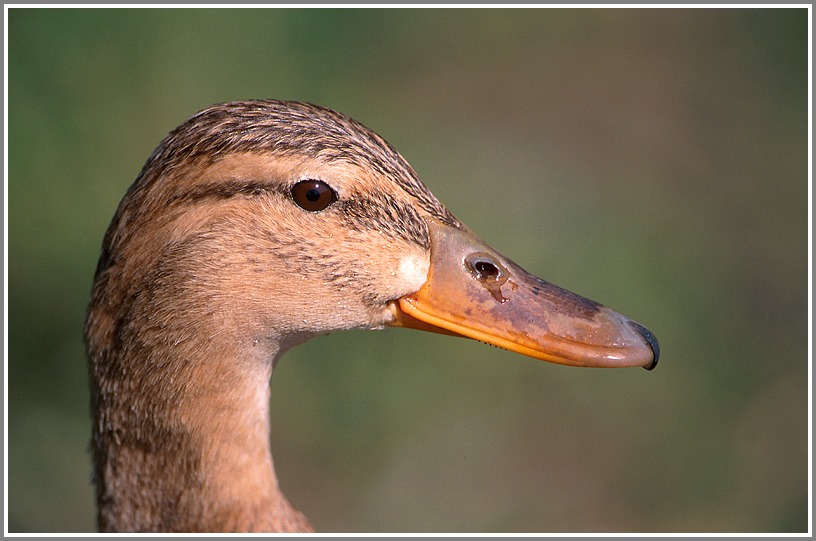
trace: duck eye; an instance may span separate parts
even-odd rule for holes
[[[314,212],[322,211],[338,199],[333,189],[322,180],[303,180],[297,183],[292,187],[291,192],[292,197],[295,203],[305,210]]]

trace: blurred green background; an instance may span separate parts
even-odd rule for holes
[[[195,111],[218,101],[268,97],[314,101],[347,113],[380,133],[403,153],[442,202],[500,251],[546,279],[613,307],[648,326],[661,340],[663,359],[656,371],[571,369],[537,361],[469,341],[403,330],[341,333],[310,342],[285,356],[272,380],[273,446],[281,486],[321,531],[557,532],[800,532],[808,530],[808,268],[807,11],[803,9],[370,9],[14,9],[8,15],[8,530],[71,533],[95,528],[88,453],[89,421],[82,325],[101,240],[117,203],[161,137]]]

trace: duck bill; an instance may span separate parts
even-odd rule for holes
[[[659,355],[659,347],[654,335],[643,326],[608,308],[536,277],[501,255],[468,230],[455,228],[433,221],[429,223],[431,246],[431,263],[427,280],[418,292],[400,298],[394,305],[395,325],[470,338],[539,359],[566,365],[592,367],[656,367]]]

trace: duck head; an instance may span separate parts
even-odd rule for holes
[[[107,531],[309,531],[308,521],[287,502],[276,484],[269,440],[269,379],[275,362],[286,350],[314,336],[345,329],[399,326],[473,338],[543,360],[578,366],[654,368],[659,354],[657,340],[644,327],[605,307],[534,277],[476,237],[429,192],[403,157],[375,133],[346,116],[316,105],[278,101],[250,101],[221,104],[205,109],[176,128],[158,146],[122,200],[106,234],[94,282],[85,331],[90,370],[94,465],[99,527]]]
[[[187,315],[200,321],[213,314],[211,333],[230,332],[234,338],[252,344],[275,343],[274,356],[313,336],[344,329],[401,326],[472,338],[539,359],[573,366],[654,368],[660,355],[656,339],[645,327],[610,309],[533,276],[478,238],[433,196],[403,157],[376,133],[342,114],[309,103],[270,101],[230,102],[205,109],[170,133],[152,155],[121,204],[108,233],[98,271],[95,304],[111,306],[131,301],[147,290],[157,299],[164,287],[173,298],[186,297],[187,308],[153,306],[168,324],[172,317]]]

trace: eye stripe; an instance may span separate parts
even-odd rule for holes
[[[373,230],[407,240],[425,248],[429,248],[429,238],[426,224],[415,209],[411,205],[401,201],[387,194],[380,194],[371,193],[349,199],[345,199],[338,203],[340,211],[345,218],[347,226],[360,231]]]
[[[226,181],[222,182],[201,185],[188,192],[174,196],[169,203],[186,202],[196,202],[208,199],[228,199],[237,196],[255,197],[267,193],[280,191],[277,185],[268,182],[258,181]]]

